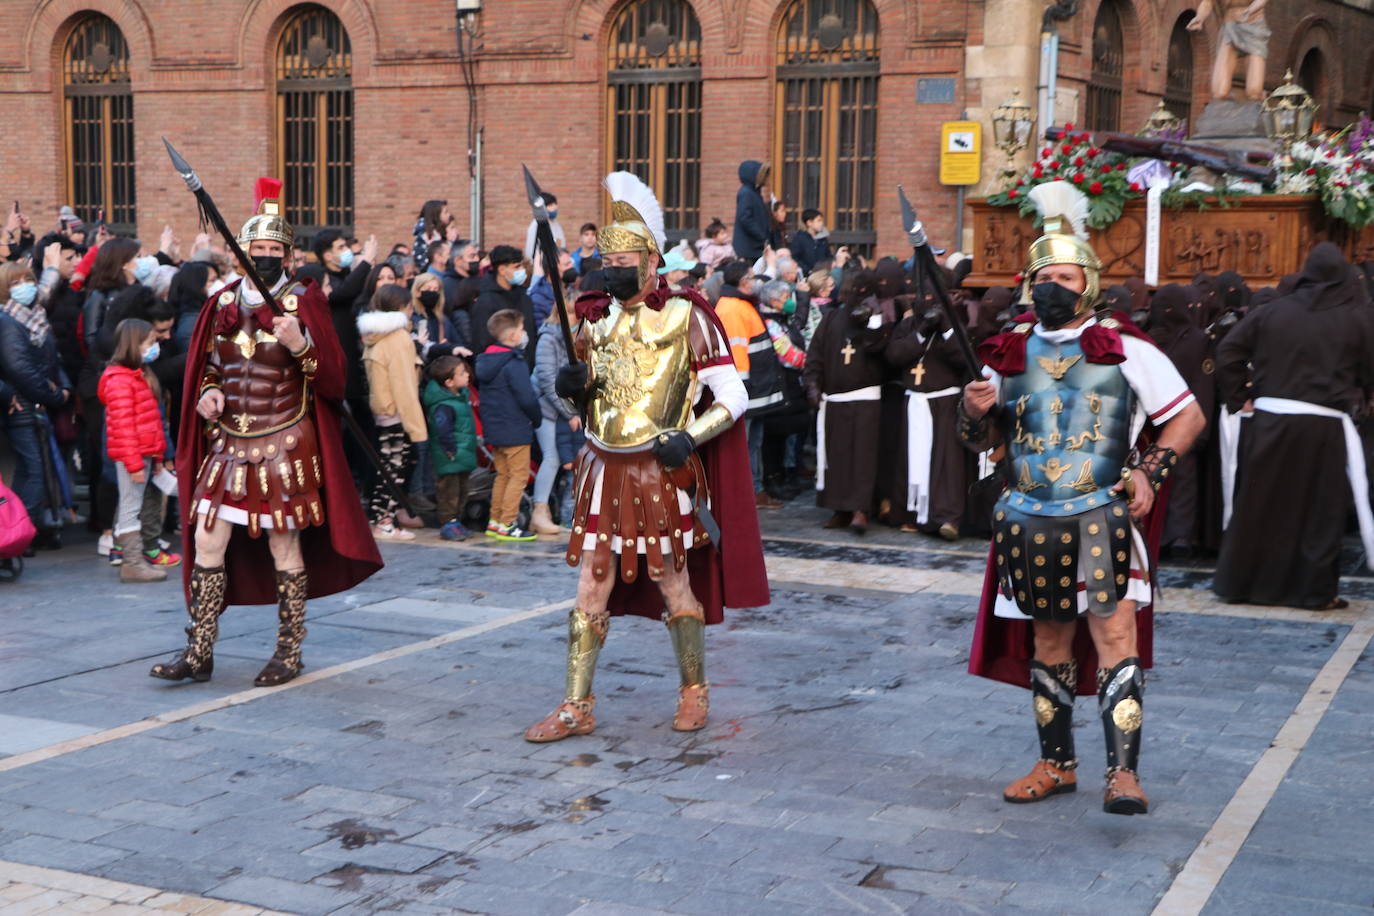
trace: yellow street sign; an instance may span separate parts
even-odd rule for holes
[[[974,121],[952,121],[943,123],[941,131],[940,182],[945,185],[977,185],[981,176],[981,123]]]

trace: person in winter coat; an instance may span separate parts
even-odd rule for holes
[[[538,330],[533,303],[524,289],[528,276],[520,250],[510,245],[497,245],[490,254],[491,271],[482,277],[481,291],[470,309],[470,321],[471,337],[467,345],[474,353],[481,354],[497,342],[488,329],[490,320],[498,311],[513,310],[524,316],[524,329],[528,338],[533,338]],[[525,354],[528,369],[534,368],[534,351]]]
[[[403,286],[386,284],[373,295],[372,310],[357,316],[357,327],[363,346],[363,359],[369,391],[369,403],[377,430],[377,446],[384,465],[381,473],[389,473],[398,485],[404,486],[411,460],[411,445],[425,443],[428,435],[418,391],[420,362],[410,335],[410,294]],[[370,520],[374,537],[392,540],[414,540],[414,534],[395,525],[399,506],[379,473],[368,499]]]
[[[462,512],[467,500],[469,477],[477,462],[477,438],[475,420],[469,399],[470,370],[466,361],[454,356],[441,356],[430,364],[428,371],[429,379],[422,396],[429,426],[430,453],[437,479],[438,511],[441,522],[440,536],[446,540],[465,541],[471,535],[461,523]]]
[[[112,525],[117,502],[117,488],[99,472],[103,462],[101,447],[103,437],[104,409],[97,395],[98,381],[111,353],[100,350],[97,340],[111,303],[118,292],[135,282],[136,263],[141,246],[138,241],[124,238],[113,238],[104,242],[96,253],[84,285],[87,291],[80,320],[82,347],[85,354],[80,374],[76,380],[84,423],[85,447],[82,463],[89,476],[92,524],[103,530],[97,552],[107,556],[112,544]]]
[[[476,376],[481,396],[481,413],[486,444],[491,448],[496,475],[491,494],[491,513],[486,535],[497,540],[523,541],[534,540],[538,535],[524,530],[517,523],[521,497],[528,479],[531,445],[534,440],[534,426],[540,422],[541,412],[523,355],[530,340],[525,330],[525,317],[515,310],[503,310],[493,314],[486,324],[489,335],[496,341],[476,359]]]
[[[132,317],[117,325],[113,355],[99,380],[98,394],[106,409],[105,448],[116,468],[119,499],[114,532],[115,540],[122,551],[120,582],[152,582],[166,580],[167,574],[162,565],[151,565],[146,555],[141,530],[146,499],[156,499],[161,505],[161,494],[149,486],[153,477],[163,470],[168,451],[168,442],[162,413],[158,405],[157,380],[145,366],[157,358],[160,342],[151,324]]]
[[[733,240],[733,247],[737,257],[753,262],[762,256],[773,228],[771,209],[762,194],[761,189],[765,186],[769,173],[769,165],[753,160],[745,160],[739,167],[740,188],[737,192]]]
[[[427,362],[441,356],[457,355],[472,356],[471,352],[464,346],[447,312],[445,284],[439,275],[428,271],[417,276],[411,287],[411,333],[422,359]]]
[[[0,387],[6,392],[0,400],[0,420],[16,457],[13,490],[25,507],[40,534],[36,546],[60,546],[58,530],[41,525],[44,494],[42,450],[49,448],[45,419],[47,411],[59,409],[69,402],[72,385],[60,362],[56,342],[43,309],[36,304],[37,285],[29,268],[20,262],[0,263],[0,296],[5,297],[0,307]]]
[[[703,230],[703,237],[694,243],[699,261],[712,269],[718,268],[725,263],[736,259],[736,254],[731,242],[730,231],[720,219],[716,218]]]
[[[556,535],[564,532],[553,520],[549,505],[551,493],[560,467],[571,469],[571,461],[565,465],[560,461],[559,436],[566,429],[568,433],[581,433],[581,418],[555,391],[555,382],[559,370],[569,362],[558,316],[552,313],[541,327],[537,343],[534,381],[539,400],[541,419],[536,431],[541,457],[534,487],[531,526],[535,533],[542,535]]]

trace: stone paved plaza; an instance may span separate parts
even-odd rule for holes
[[[521,740],[523,728],[549,711],[561,695],[566,613],[575,581],[557,545],[448,544],[432,539],[383,547],[388,568],[354,592],[311,603],[305,677],[279,690],[252,689],[251,679],[271,651],[276,619],[272,608],[233,608],[224,618],[212,683],[172,685],[146,677],[146,669],[179,647],[184,615],[178,584],[123,586],[86,544],[37,558],[21,581],[0,588],[0,914],[53,912],[633,914],[1140,913],[1369,913],[1374,894],[1374,582],[1347,579],[1348,611],[1325,614],[1216,605],[1206,568],[1168,568],[1145,707],[1143,782],[1153,804],[1146,818],[1101,813],[1102,738],[1092,701],[1077,704],[1081,791],[1027,807],[1005,805],[999,791],[1036,757],[1028,693],[965,674],[984,546],[879,531],[862,540],[819,530],[821,512],[794,506],[764,518],[774,603],[734,614],[708,634],[712,724],[696,735],[669,729],[677,676],[664,628],[639,618],[614,622],[598,676],[596,734],[540,747]]]

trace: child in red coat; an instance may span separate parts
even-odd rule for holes
[[[106,452],[117,469],[119,500],[114,536],[124,555],[119,575],[123,582],[165,581],[167,571],[150,562],[142,544],[141,517],[146,499],[153,495],[161,505],[161,494],[147,485],[162,468],[167,449],[167,439],[158,399],[157,380],[144,366],[158,357],[158,338],[149,323],[138,319],[125,319],[116,328],[113,357],[99,379],[98,396],[106,408],[105,427]]]

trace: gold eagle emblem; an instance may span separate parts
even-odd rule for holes
[[[1056,381],[1061,380],[1066,374],[1081,358],[1081,353],[1068,357],[1049,357],[1037,356],[1036,360],[1040,367]]]

